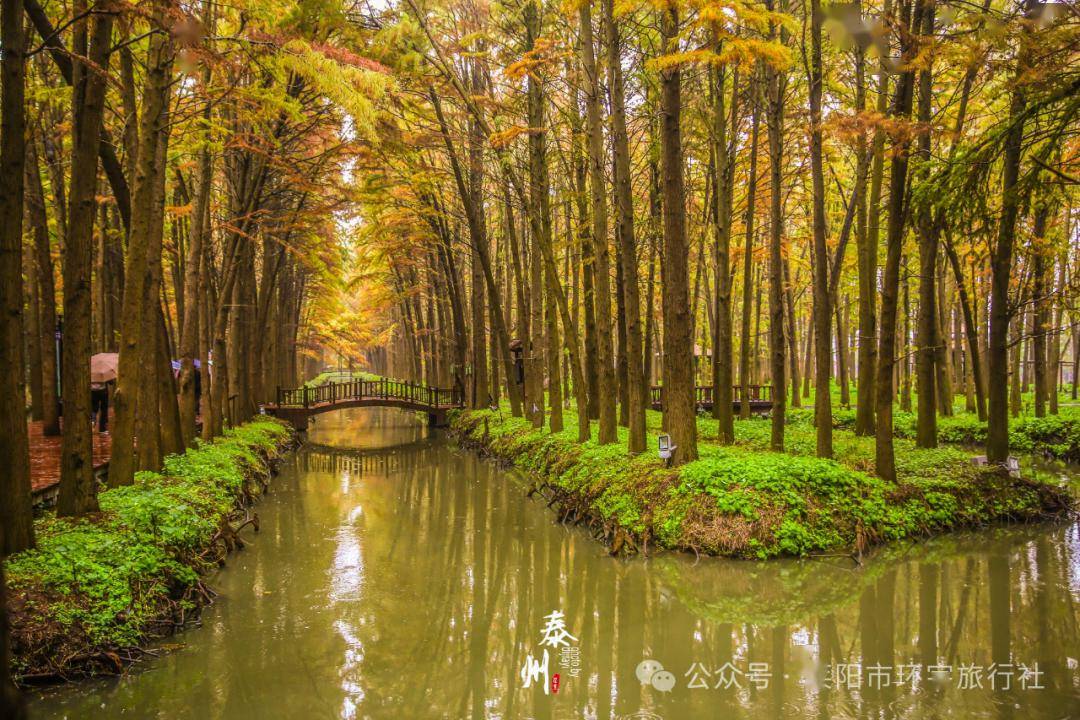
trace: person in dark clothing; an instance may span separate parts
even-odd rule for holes
[[[103,433],[107,432],[108,420],[108,415],[109,393],[108,383],[91,383],[91,416],[92,424],[96,420],[99,432]]]
[[[194,383],[195,411],[197,417],[200,414],[201,402],[201,368],[195,366],[194,371]]]

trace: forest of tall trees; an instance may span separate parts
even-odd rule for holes
[[[615,423],[627,427],[629,452],[644,450],[644,408],[657,385],[677,464],[697,458],[696,385],[711,386],[721,442],[734,442],[733,408],[760,384],[772,389],[772,447],[784,449],[785,408],[813,404],[818,456],[831,458],[834,411],[854,407],[856,433],[876,437],[876,472],[895,480],[893,411],[917,409],[917,445],[936,446],[938,418],[961,409],[989,422],[985,454],[992,463],[1008,457],[1008,425],[1031,388],[1035,416],[1058,412],[1060,392],[1076,387],[1076,273],[1080,256],[1075,211],[1077,118],[1076,13],[1072,5],[987,2],[977,5],[918,0],[865,4],[701,2],[543,4],[423,3],[408,0],[377,16],[378,32],[370,50],[397,80],[386,122],[356,172],[364,178],[362,247],[384,258],[397,301],[389,310],[390,353],[379,351],[380,370],[436,384],[467,385],[470,406],[486,407],[517,388],[508,359],[520,352],[524,414],[558,432],[570,396],[598,423],[594,441],[615,442]]]
[[[577,439],[613,444],[625,426],[629,453],[646,450],[645,417],[656,385],[678,465],[698,457],[698,386],[711,386],[721,442],[734,442],[735,404],[748,416],[751,393],[772,391],[772,448],[784,449],[786,408],[813,405],[819,457],[832,457],[834,415],[853,407],[857,434],[876,437],[876,473],[894,480],[893,412],[917,409],[917,444],[935,446],[938,418],[963,410],[988,421],[985,452],[990,463],[1009,456],[1009,417],[1020,412],[1030,387],[1034,415],[1059,412],[1062,397],[1075,399],[1080,322],[1076,209],[1080,19],[1073,4],[907,0],[844,4],[667,0],[653,3],[431,0],[384,3],[281,0],[265,3],[4,0],[0,239],[3,375],[0,446],[9,471],[0,476],[4,552],[33,545],[25,410],[47,435],[63,435],[58,515],[79,515],[97,508],[91,454],[90,410],[89,357],[97,352],[119,352],[109,485],[122,485],[192,443],[252,417],[279,387],[296,387],[327,352],[368,362],[376,372],[464,390],[470,408],[506,401],[536,427],[563,430],[565,409],[575,407]]]
[[[1080,356],[1080,15],[1076,3],[1027,0],[657,0],[634,2],[571,0],[2,0],[0,34],[0,558],[33,549],[37,534],[107,522],[110,510],[93,455],[105,431],[100,399],[112,399],[106,486],[164,487],[168,458],[209,448],[242,465],[261,441],[265,455],[289,445],[290,431],[274,422],[221,449],[274,399],[336,363],[454,391],[482,422],[509,413],[521,433],[596,451],[580,474],[669,440],[671,473],[639,456],[643,502],[679,494],[735,518],[741,542],[706,549],[746,557],[791,554],[912,536],[1014,516],[1010,503],[939,521],[899,490],[914,454],[932,476],[939,441],[985,445],[959,459],[975,488],[1007,473],[972,469],[972,463],[1008,467],[1020,416],[1046,430],[1040,441],[1076,461]],[[802,506],[860,486],[870,514],[896,499],[896,525],[851,513],[845,532],[799,541],[798,512],[775,502],[767,554],[740,514],[694,483],[693,469],[752,463],[767,491],[798,454],[846,461],[809,459],[829,494],[797,497]],[[60,448],[55,517],[87,522],[35,521],[34,444]],[[0,571],[0,715],[12,711],[5,587]],[[1045,485],[1025,516],[1050,517],[1071,507],[1063,490]],[[115,388],[91,387],[91,358],[115,353]],[[151,583],[174,602],[171,568]],[[698,551],[692,527],[668,546]],[[1035,492],[1025,479],[1007,490],[1026,503]],[[208,562],[202,553],[187,563],[186,584]],[[615,522],[613,554],[632,536]],[[212,517],[227,531],[230,496]],[[669,527],[693,526],[683,505]],[[199,526],[208,552],[220,539]],[[64,565],[55,546],[43,565]],[[962,505],[961,494],[925,493]],[[630,525],[652,510],[634,506]],[[269,474],[270,459],[247,468]]]

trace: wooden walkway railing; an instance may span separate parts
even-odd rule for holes
[[[464,403],[460,388],[440,388],[409,382],[382,378],[378,380],[356,380],[326,384],[312,387],[306,386],[294,389],[277,388],[275,407],[282,409],[313,409],[346,402],[388,400],[408,403],[434,410],[462,407]]]
[[[748,385],[747,390],[747,397],[753,409],[766,410],[771,408],[773,402],[772,393],[772,387],[768,385]],[[695,402],[696,406],[711,408],[714,401],[713,385],[695,386]],[[662,386],[652,386],[650,390],[651,405],[658,410],[662,405]],[[742,385],[732,385],[732,401],[737,406],[743,400]]]

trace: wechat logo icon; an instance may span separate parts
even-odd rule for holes
[[[636,667],[636,676],[643,685],[648,684],[661,692],[670,692],[674,687],[676,683],[675,677],[672,673],[665,670],[660,662],[650,659],[645,659]]]

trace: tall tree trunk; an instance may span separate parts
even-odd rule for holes
[[[926,448],[937,447],[937,426],[936,351],[940,341],[937,331],[937,291],[935,285],[936,278],[938,241],[933,219],[928,211],[919,212],[918,227],[919,280],[919,300],[916,345],[916,379],[918,398],[916,446]],[[930,124],[932,113],[932,70],[929,59],[919,73],[919,97],[918,122],[926,128],[920,133],[916,155],[918,164],[917,175],[924,177],[928,176],[931,150]],[[920,31],[925,36],[932,36],[934,20],[934,0],[925,0]]]
[[[179,354],[181,363],[179,378],[179,397],[180,425],[184,447],[191,447],[195,439],[197,418],[195,388],[196,372],[205,373],[206,366],[197,371],[194,364],[198,349],[200,306],[198,296],[204,244],[208,244],[210,203],[212,191],[213,169],[213,155],[209,146],[209,130],[202,137],[203,146],[199,149],[198,174],[195,190],[194,207],[189,226],[189,241],[184,265],[183,294],[187,300],[180,322]],[[211,0],[204,5],[203,24],[209,34],[213,35],[215,24],[215,6]],[[208,100],[202,109],[201,116],[205,127],[209,127],[212,116],[212,103]],[[204,86],[209,86],[212,76],[212,66],[208,61],[204,66],[202,77]]]
[[[1032,338],[1034,386],[1034,412],[1036,417],[1045,417],[1048,391],[1046,339],[1050,321],[1050,301],[1047,283],[1047,252],[1045,236],[1049,208],[1044,201],[1036,210],[1034,215],[1032,251],[1033,255],[1033,328]]]
[[[750,80],[751,96],[751,122],[749,172],[746,188],[746,212],[744,221],[743,282],[741,317],[739,371],[740,395],[740,417],[744,419],[750,418],[750,386],[753,382],[750,373],[752,300],[753,302],[754,278],[753,246],[755,233],[758,141],[760,122],[760,115],[756,76]],[[785,393],[782,384],[777,391],[781,394]]]
[[[815,398],[816,456],[829,458],[833,456],[831,396],[831,356],[832,348],[831,327],[832,319],[825,210],[825,188],[823,171],[821,113],[823,75],[821,52],[821,36],[822,14],[819,0],[811,0],[811,54],[809,88],[810,124],[810,158],[813,194],[812,200],[814,264],[813,297],[813,313],[816,355],[815,374]]]
[[[729,151],[727,112],[725,106],[725,90],[726,68],[718,68],[711,71],[713,152],[715,168],[713,216],[714,232],[714,286],[713,365],[712,381],[713,389],[713,414],[718,420],[718,436],[721,444],[731,444],[735,441],[733,400],[732,276],[730,266],[731,212],[733,182],[732,173],[733,164]],[[734,115],[737,86],[733,83],[732,115]]]
[[[1007,460],[1009,451],[1008,429],[1009,425],[1007,392],[1008,370],[1007,360],[1008,330],[1011,312],[1009,306],[1009,283],[1013,260],[1013,249],[1021,200],[1018,184],[1022,156],[1027,104],[1024,84],[1021,80],[1029,69],[1033,40],[1029,27],[1021,37],[1011,94],[1008,131],[1005,136],[1003,149],[1002,200],[996,242],[991,251],[991,282],[988,355],[988,426],[986,453],[989,462],[1002,463]],[[1025,9],[1029,12],[1035,8],[1035,0],[1026,0]]]
[[[95,69],[107,67],[111,43],[113,15],[102,10],[88,19],[80,18],[75,27],[74,58],[88,58],[74,61],[72,105],[73,111],[71,163],[68,218],[69,229],[64,248],[63,280],[64,294],[64,333],[62,351],[63,430],[60,485],[56,511],[58,516],[75,516],[98,509],[95,482],[93,475],[91,427],[87,421],[90,414],[89,360],[91,352],[91,276],[93,241],[92,236],[96,205],[97,154],[102,125],[107,78]],[[86,8],[76,3],[76,17]]]
[[[132,483],[137,466],[135,448],[140,389],[153,384],[153,377],[141,374],[143,352],[155,354],[156,347],[143,332],[146,326],[145,317],[157,300],[157,288],[151,277],[154,240],[154,201],[157,196],[160,153],[159,144],[167,110],[171,53],[167,36],[158,27],[151,37],[147,60],[148,69],[144,89],[142,114],[139,120],[139,144],[133,192],[133,211],[125,268],[125,283],[121,323],[121,339],[116,390],[114,394],[115,416],[108,482],[113,487]],[[153,7],[154,24],[159,25],[165,17],[164,3],[158,0]],[[153,443],[152,438],[141,438],[144,443]],[[72,217],[72,232],[78,231]]]
[[[973,313],[973,306],[968,297],[959,258],[948,235],[943,246],[953,271],[965,327],[968,361],[971,368],[971,379],[974,387],[976,410],[980,421],[986,421],[986,411],[985,386],[983,382],[983,372],[981,360],[978,325]]]
[[[619,30],[614,17],[614,0],[603,0],[607,41],[607,53],[611,116],[617,232],[620,247],[619,258],[622,277],[622,304],[626,335],[627,421],[629,432],[628,448],[630,453],[643,452],[646,448],[645,413],[649,390],[644,374],[642,354],[643,349],[637,256],[631,181],[629,144],[625,111],[625,94],[621,63],[621,44]]]
[[[0,563],[5,555],[33,547],[35,541],[32,515],[28,436],[26,419],[23,320],[22,246],[23,210],[26,153],[25,132],[25,40],[22,0],[4,0],[0,14],[0,45],[4,49],[0,58],[0,344],[0,356],[4,370],[0,388],[0,412],[4,425],[0,434],[0,455],[5,465],[0,476]],[[5,706],[12,706],[8,676],[7,614],[0,616],[0,692]]]
[[[698,458],[694,388],[692,321],[689,310],[689,249],[686,234],[683,152],[681,133],[682,90],[680,66],[672,66],[660,70],[660,145],[663,191],[664,276],[662,299],[664,323],[663,358],[665,381],[663,407],[667,430],[675,447],[671,462],[678,465]],[[661,34],[664,52],[676,52],[679,33],[678,9],[673,5],[667,5],[660,11]]]
[[[858,250],[859,302],[859,336],[855,434],[867,436],[875,433],[875,382],[877,362],[877,312],[876,308],[881,199],[884,166],[885,134],[881,127],[875,127],[872,142],[872,166],[867,211],[866,233],[857,235]],[[889,73],[885,71],[886,58],[882,57],[879,64],[876,108],[879,115],[884,116],[887,110]],[[884,17],[890,17],[892,10],[892,0],[885,0]]]
[[[783,292],[783,257],[782,248],[783,226],[783,196],[781,188],[783,165],[783,128],[786,75],[781,71],[767,64],[766,69],[768,99],[767,114],[767,130],[769,153],[770,187],[769,270],[769,313],[770,317],[769,344],[771,379],[773,390],[770,445],[773,450],[784,450],[784,429],[786,409],[785,394],[785,352]],[[774,10],[775,0],[766,0],[766,8]],[[786,31],[781,28],[779,32],[780,42],[785,42]],[[770,29],[770,37],[776,37],[777,29],[775,25]],[[793,356],[791,363],[798,362]]]
[[[42,430],[45,436],[60,436],[60,408],[57,393],[56,330],[57,326],[56,309],[55,281],[45,202],[35,141],[31,140],[27,146],[26,175],[26,204],[33,231],[33,253],[35,271],[29,281],[36,284],[38,297],[37,337],[35,341],[39,349],[41,369],[31,368],[41,379]]]
[[[597,443],[602,444],[615,442],[617,438],[616,407],[616,392],[613,360],[612,321],[608,227],[607,191],[605,185],[603,128],[600,101],[600,81],[595,57],[591,8],[589,3],[580,3],[579,10],[581,54],[585,88],[585,94],[589,179],[592,201],[592,235],[594,255],[595,305],[597,332],[597,344],[599,425]]]
[[[876,474],[885,479],[895,482],[896,476],[893,437],[894,370],[896,358],[897,311],[903,238],[905,226],[903,213],[907,186],[909,140],[902,137],[893,141],[889,189],[886,263],[884,272],[876,386],[875,390],[876,426],[875,460]],[[899,33],[901,37],[901,64],[907,67],[918,48],[909,30],[920,27],[925,0],[916,0],[915,19],[912,18],[911,0],[902,0]],[[911,113],[914,78],[913,69],[900,72],[893,102],[892,116],[904,122]]]

